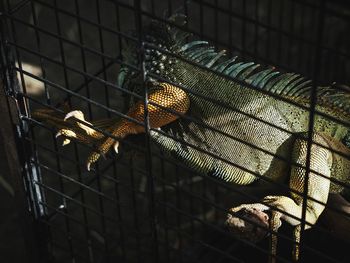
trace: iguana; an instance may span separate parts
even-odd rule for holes
[[[340,192],[348,180],[350,173],[350,149],[344,145],[349,144],[350,92],[346,88],[338,89],[335,85],[317,88],[317,101],[313,132],[308,183],[305,182],[306,172],[310,102],[312,94],[312,82],[295,73],[281,73],[272,68],[264,68],[252,62],[239,62],[237,58],[227,59],[224,51],[218,52],[205,41],[193,40],[189,42],[189,34],[174,24],[178,17],[174,16],[168,20],[173,23],[153,22],[143,29],[143,47],[129,40],[122,51],[123,61],[118,77],[118,86],[136,94],[142,94],[143,86],[148,89],[148,110],[150,135],[154,142],[167,152],[198,172],[210,175],[238,185],[248,185],[260,178],[266,178],[274,182],[289,181],[290,196],[267,196],[260,202],[253,204],[245,204],[231,209],[227,219],[227,225],[242,237],[252,240],[257,240],[263,232],[246,218],[252,217],[261,226],[266,226],[275,233],[281,224],[281,218],[295,227],[294,236],[296,241],[293,256],[298,259],[298,246],[300,237],[304,187],[307,185],[306,222],[305,229],[310,228],[317,220],[324,208],[329,192]],[[126,114],[128,118],[89,122],[84,119],[84,114],[78,110],[59,115],[52,109],[35,110],[33,117],[50,123],[59,129],[58,135],[65,135],[64,144],[68,144],[72,138],[91,144],[97,144],[97,151],[88,156],[87,169],[112,147],[118,152],[118,141],[132,134],[145,133],[145,125],[141,125],[145,118],[144,101],[130,98],[130,108]],[[272,254],[271,261],[275,260],[277,236],[272,234]],[[340,185],[329,178],[333,178],[344,184]],[[332,119],[342,120],[338,123]],[[142,65],[144,70],[138,70]]]

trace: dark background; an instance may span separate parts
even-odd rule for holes
[[[14,179],[0,171],[1,222],[0,235],[4,241],[1,246],[5,260],[0,262],[24,262],[29,259],[22,236],[29,237],[31,254],[39,262],[154,262],[154,229],[156,229],[160,262],[226,262],[241,259],[247,262],[266,262],[266,255],[255,248],[237,241],[225,232],[223,224],[227,208],[248,198],[234,192],[239,189],[248,194],[263,195],[254,186],[237,189],[221,182],[195,174],[175,162],[165,159],[157,149],[152,149],[152,173],[156,178],[153,202],[147,190],[148,179],[143,137],[131,138],[121,146],[122,153],[117,156],[111,155],[97,166],[95,171],[88,173],[84,168],[84,161],[91,148],[78,144],[61,147],[61,140],[54,139],[54,131],[37,123],[29,118],[22,123],[24,138],[19,139],[19,165],[27,164],[26,169],[19,169],[18,175],[22,174],[30,199],[29,206],[34,217],[28,216],[32,233],[20,232],[21,221],[18,214],[26,204],[20,201],[23,195],[19,195],[21,179]],[[21,114],[29,116],[32,110],[49,105],[56,106],[67,100],[72,108],[84,110],[89,120],[114,116],[109,107],[122,112],[125,107],[122,92],[105,84],[103,80],[115,84],[119,66],[117,59],[120,55],[122,36],[118,33],[136,29],[136,13],[133,1],[89,0],[61,0],[19,1],[2,1],[6,14],[2,19],[10,55],[17,63],[18,78],[27,108],[21,108]],[[187,29],[194,33],[193,38],[208,40],[219,49],[226,49],[229,56],[239,55],[243,61],[254,61],[263,65],[274,65],[282,71],[292,71],[313,79],[321,85],[328,85],[333,82],[348,84],[350,79],[349,41],[350,25],[350,9],[341,1],[325,1],[325,9],[320,8],[321,1],[263,0],[235,0],[231,1],[199,0],[188,1],[144,0],[141,4],[144,25],[153,17],[163,18],[177,10],[188,15]],[[306,234],[307,245],[340,260],[346,260],[346,244],[321,231],[311,230]],[[290,260],[290,243],[282,239],[280,249],[281,256]],[[67,89],[108,107],[103,108],[75,95],[68,97]],[[304,258],[322,261],[322,257],[309,250]],[[282,232],[290,236],[291,230],[285,225]],[[263,249],[268,249],[266,241],[257,245]],[[6,158],[0,158],[6,166]],[[330,248],[330,243],[338,245]]]

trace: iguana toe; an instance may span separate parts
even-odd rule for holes
[[[271,195],[272,196],[265,196],[262,200],[263,203],[267,204],[275,202],[278,200],[279,200],[279,196],[275,196]]]
[[[92,129],[93,124],[85,120],[84,114],[82,111],[78,110],[73,110],[66,114],[64,118],[64,121],[68,121],[67,120],[72,118],[73,117],[77,119],[76,125],[78,126],[86,132],[86,134],[91,135],[92,135],[97,132],[93,127]]]
[[[68,138],[77,138],[77,134],[72,130],[68,129],[61,129],[56,133],[55,137],[58,138],[60,136],[64,136]],[[68,143],[64,144],[65,145]]]
[[[96,162],[97,162],[97,161],[101,155],[99,153],[95,152],[94,152],[88,157],[87,162],[87,163],[86,167],[88,171],[90,171],[91,165]]]
[[[88,157],[87,162],[87,170],[90,170],[91,164],[95,163],[100,157],[101,156],[105,157],[105,154],[109,151],[112,146],[115,148],[115,147],[120,144],[114,139],[109,137],[107,139],[100,141],[99,145],[97,147],[98,151],[94,152]]]
[[[270,207],[275,208],[275,210],[281,213],[281,219],[285,220],[285,221],[294,226],[300,224],[302,209],[300,205],[296,204],[294,200],[289,197],[280,195],[282,196],[267,196],[263,198],[262,202]]]

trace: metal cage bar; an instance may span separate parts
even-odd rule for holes
[[[46,241],[34,243],[41,254],[35,262],[225,262],[229,260],[235,262],[264,262],[271,253],[264,243],[254,244],[236,237],[222,226],[229,202],[260,201],[249,187],[238,188],[192,170],[182,163],[171,158],[152,144],[151,133],[155,132],[176,140],[180,143],[254,175],[283,192],[291,190],[288,185],[274,182],[205,148],[191,144],[172,135],[150,127],[149,108],[156,106],[183,119],[228,139],[237,141],[266,154],[282,159],[262,147],[241,140],[237,136],[200,122],[192,116],[182,114],[149,101],[149,91],[145,82],[148,77],[172,84],[201,99],[288,133],[280,127],[187,87],[183,84],[172,82],[148,71],[145,65],[145,51],[150,49],[190,64],[250,89],[257,89],[254,85],[221,74],[150,43],[144,37],[144,29],[152,19],[192,33],[187,39],[206,39],[219,49],[226,48],[231,56],[237,55],[244,60],[279,66],[283,70],[292,71],[313,79],[313,88],[309,107],[264,90],[260,93],[297,106],[309,112],[308,143],[304,193],[291,192],[301,195],[303,199],[301,230],[306,225],[306,202],[313,199],[307,195],[309,172],[324,176],[310,169],[312,138],[315,116],[320,116],[349,127],[349,123],[317,109],[316,88],[327,82],[349,82],[350,55],[345,47],[350,43],[342,36],[350,26],[350,16],[341,9],[350,10],[345,1],[309,0],[258,1],[176,0],[158,1],[154,0],[140,1],[96,0],[52,1],[30,0],[17,1],[3,0],[1,18],[1,64],[3,78],[14,72],[18,75],[19,86],[14,80],[5,82],[4,90],[8,99],[16,99],[19,120],[16,133],[19,144],[17,151],[21,157],[21,164],[28,207],[21,206],[22,211],[30,211],[39,229],[34,233],[25,233]],[[87,114],[89,120],[101,117],[126,119],[144,127],[145,133],[143,137],[136,136],[120,143],[124,151],[117,156],[107,155],[107,161],[101,162],[89,173],[85,172],[83,160],[88,153],[96,150],[96,146],[73,142],[71,148],[60,148],[52,128],[32,118],[31,113],[36,109],[44,107],[62,114],[68,105],[72,109],[80,109]],[[330,230],[317,223],[313,237],[302,231],[300,248],[302,260],[317,259],[340,263],[346,256],[346,251],[336,250],[325,251],[315,234],[330,238]],[[120,87],[117,83],[118,69],[126,66],[141,75],[143,94]],[[143,101],[145,111],[142,123],[124,114],[128,108],[126,97]],[[138,65],[131,65],[123,60],[123,45],[136,45]],[[166,19],[175,12],[186,13],[187,24],[182,27]],[[290,247],[293,243],[287,228],[278,234],[283,247]],[[282,262],[291,262],[290,255],[281,248],[276,258]],[[348,219],[348,213],[336,208],[328,209]],[[102,135],[117,140],[110,132],[97,128]],[[333,178],[331,182],[347,188],[347,184]],[[327,35],[330,28],[335,28],[334,33]]]

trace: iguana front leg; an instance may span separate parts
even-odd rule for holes
[[[58,133],[66,136],[68,141],[71,138],[76,138],[84,143],[88,143],[98,141],[97,151],[92,153],[87,160],[87,169],[89,170],[91,165],[99,159],[100,155],[108,152],[110,148],[114,145],[116,150],[118,145],[118,141],[111,137],[106,138],[103,134],[93,129],[94,123],[86,122],[84,115],[81,111],[74,110],[66,114],[62,124],[62,118],[53,117],[49,114],[40,114],[40,110],[36,112],[36,117],[40,117],[40,119],[50,123],[60,129]],[[170,123],[179,118],[179,116],[164,109],[162,107],[170,109],[180,114],[186,113],[189,108],[190,103],[189,98],[185,91],[177,87],[167,83],[157,83],[156,87],[149,95],[148,99],[150,103],[148,107],[150,128],[158,128]],[[125,119],[121,119],[107,128],[105,131],[110,133],[114,137],[122,139],[131,134],[137,134],[145,132],[145,126]],[[127,116],[139,122],[144,122],[144,103],[139,101],[127,112]],[[72,117],[80,121],[72,122]]]
[[[269,217],[269,227],[274,233],[279,229],[281,219],[295,226],[294,235],[295,244],[293,251],[293,256],[294,260],[298,260],[299,256],[299,245],[301,226],[304,187],[305,185],[305,171],[307,147],[307,139],[301,138],[295,140],[292,156],[292,162],[301,166],[291,165],[291,171],[289,185],[292,190],[290,196],[266,196],[261,202],[260,206],[257,204],[250,204],[242,205],[236,208],[231,209],[231,212],[237,213],[242,208],[253,207],[258,210],[260,214],[271,210],[271,216]],[[306,204],[306,211],[305,218],[306,222],[305,229],[309,228],[315,223],[325,207],[328,197],[330,186],[330,174],[332,162],[332,152],[323,146],[329,147],[327,141],[320,134],[314,134],[313,141],[321,145],[312,144],[311,151],[310,168],[313,172],[309,173],[307,193],[308,197]],[[237,226],[237,221],[233,215],[229,215],[227,222],[229,226],[236,234],[239,227],[243,238],[250,235],[245,231],[251,231],[250,223],[246,222],[245,227]],[[271,250],[272,256],[269,261],[274,263],[276,254],[277,234],[271,234]],[[266,224],[267,220],[266,218],[260,221]],[[257,212],[247,210],[248,213],[255,213]],[[247,212],[242,216],[247,218]],[[272,208],[265,209],[267,206]],[[318,201],[310,200],[311,198]]]

